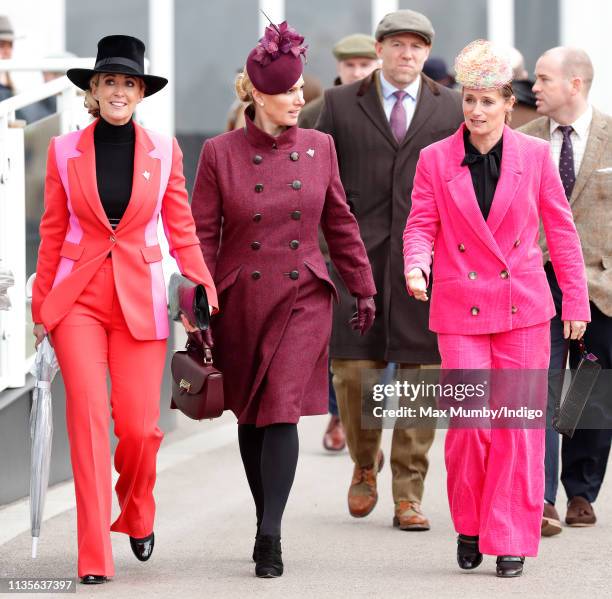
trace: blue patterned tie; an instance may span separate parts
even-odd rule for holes
[[[561,180],[568,200],[570,199],[576,180],[575,173],[573,147],[570,135],[574,128],[569,125],[567,126],[558,126],[557,129],[562,133],[563,137],[559,161],[559,171]]]

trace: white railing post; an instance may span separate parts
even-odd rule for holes
[[[381,19],[387,14],[399,10],[399,0],[371,0],[371,31],[374,33]]]
[[[263,36],[265,29],[269,24],[268,18],[260,11],[265,12],[274,24],[282,23],[285,19],[286,6],[285,8],[285,0],[259,0],[258,27],[257,36],[259,37]]]

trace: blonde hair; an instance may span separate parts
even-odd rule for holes
[[[249,77],[245,67],[242,72],[237,75],[235,81],[235,88],[236,94],[239,100],[243,102],[253,102],[254,99],[252,94],[254,87]]]
[[[85,91],[84,105],[90,115],[96,118],[100,117],[100,109],[98,101],[94,98],[93,93],[93,85],[97,86],[99,82],[100,73],[95,73],[92,77],[89,82],[89,89]]]

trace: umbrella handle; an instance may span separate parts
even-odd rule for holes
[[[32,537],[32,557],[33,559],[37,558],[38,543],[39,539],[38,537]]]

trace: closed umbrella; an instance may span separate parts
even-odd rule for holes
[[[32,547],[32,557],[36,558],[39,537],[49,476],[53,431],[51,383],[59,367],[54,350],[46,336],[38,347],[36,357],[31,372],[36,378],[36,384],[33,394],[33,401],[30,418],[30,429],[32,442],[31,449],[30,504]]]

